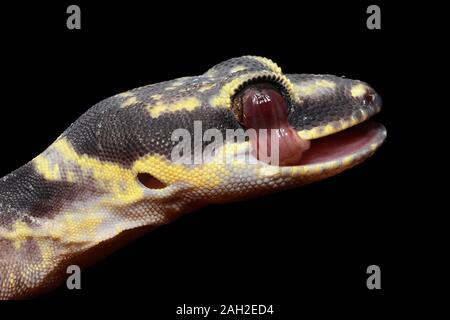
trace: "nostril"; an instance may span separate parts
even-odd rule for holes
[[[167,184],[166,184],[152,175],[144,172],[145,173],[138,173],[137,177],[141,184],[150,189],[161,189],[167,187]]]
[[[383,105],[383,101],[381,97],[378,93],[375,93],[374,96],[374,104],[380,107]]]
[[[365,93],[363,97],[363,102],[365,105],[370,104],[375,100],[376,96],[375,92],[369,91]]]

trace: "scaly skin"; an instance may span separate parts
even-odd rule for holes
[[[289,99],[289,121],[303,139],[310,140],[331,134],[360,123],[379,111],[381,102],[373,89],[363,82],[326,75],[284,75],[276,64],[266,58],[246,56],[229,60],[217,65],[201,76],[187,77],[139,88],[105,99],[91,108],[63,133],[48,149],[28,163],[0,180],[0,299],[26,298],[56,286],[64,280],[67,265],[91,263],[114,248],[124,243],[124,236],[137,236],[133,231],[141,227],[153,228],[169,222],[183,214],[210,203],[223,203],[299,186],[334,175],[359,163],[370,156],[383,142],[385,135],[384,128],[365,146],[352,154],[331,161],[307,165],[278,167],[259,162],[254,164],[236,161],[228,163],[211,161],[190,165],[172,163],[170,155],[175,143],[171,141],[172,132],[178,128],[186,128],[192,133],[195,120],[202,121],[203,130],[215,128],[221,131],[241,128],[231,109],[232,97],[249,82],[262,81],[276,83]],[[147,188],[136,176],[146,172],[164,184],[164,188]],[[235,147],[242,152],[248,151],[249,143],[226,143],[216,157],[227,155],[226,151]],[[368,92],[376,99],[366,100]]]

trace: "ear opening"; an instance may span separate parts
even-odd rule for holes
[[[142,185],[149,189],[162,189],[167,187],[167,184],[158,179],[149,173],[144,172],[142,173],[138,173],[137,178]]]

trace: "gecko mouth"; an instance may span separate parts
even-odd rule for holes
[[[241,115],[241,122],[246,129],[254,129],[254,134],[250,136],[253,154],[259,160],[271,165],[282,166],[296,166],[316,164],[339,160],[350,156],[369,151],[383,142],[385,135],[385,130],[383,126],[372,121],[366,121],[336,133],[312,140],[302,139],[294,128],[288,123],[288,109],[286,101],[277,88],[266,84],[258,84],[247,88],[239,99],[239,103]]]
[[[366,121],[344,130],[330,135],[313,140],[310,143],[310,148],[302,153],[302,157],[296,165],[308,165],[329,162],[339,160],[379,146],[383,142],[385,135],[385,128],[380,124],[373,121]]]

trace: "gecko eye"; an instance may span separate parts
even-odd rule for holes
[[[275,86],[269,83],[259,83],[257,84],[250,85],[236,95],[232,102],[232,109],[237,119],[246,129],[251,128],[257,129],[264,128],[279,128],[281,124],[280,122],[287,120],[288,110],[288,105],[281,91]]]
[[[304,151],[308,149],[310,145],[309,141],[302,140],[294,128],[288,123],[288,103],[283,95],[282,91],[272,84],[264,83],[250,85],[233,98],[232,109],[241,125],[246,129],[254,129],[256,134],[250,136],[253,154],[261,161],[274,165],[291,165],[299,163]]]

